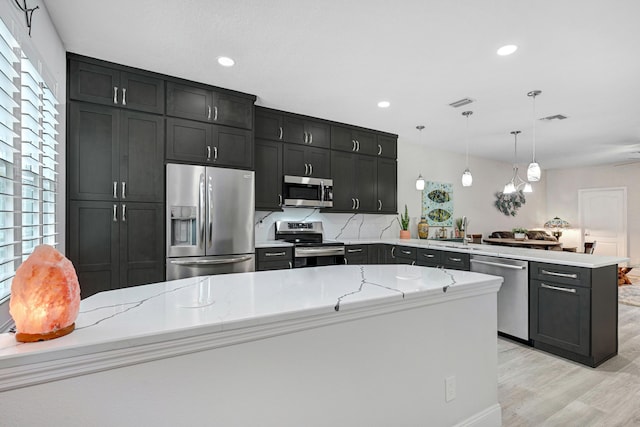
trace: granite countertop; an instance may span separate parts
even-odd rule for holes
[[[0,334],[0,391],[55,379],[176,355],[195,348],[210,348],[314,327],[318,325],[411,308],[412,304],[427,305],[478,294],[497,292],[503,278],[471,272],[402,265],[375,265],[359,266],[340,265],[300,269],[218,275],[191,278],[102,292],[82,300],[75,332],[54,340],[26,344],[16,342],[13,333]]]
[[[415,239],[338,239],[348,245],[379,243],[424,248],[431,248],[457,252],[498,257],[579,267],[596,268],[628,262],[629,258],[624,257],[606,256],[561,251],[534,249],[483,244],[465,244],[457,242]]]

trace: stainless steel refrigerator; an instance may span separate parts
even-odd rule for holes
[[[166,182],[167,254],[166,266],[167,280],[215,274],[255,271],[254,219],[254,171],[249,171],[214,167],[174,164],[167,164]]]

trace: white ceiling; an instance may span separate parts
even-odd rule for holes
[[[532,158],[532,101],[525,93],[536,88],[544,92],[536,100],[537,118],[564,113],[568,120],[536,123],[536,157],[543,169],[622,162],[640,151],[639,97],[640,93],[640,0],[422,0],[418,1],[348,0],[109,0],[48,0],[46,6],[68,51],[257,95],[260,105],[396,133],[402,142],[418,143],[464,153],[465,120],[461,113],[468,109],[474,112],[469,121],[470,155],[513,162],[513,130],[522,130],[518,145],[518,160],[524,164]],[[508,58],[495,55],[498,46],[517,43],[519,50]],[[221,55],[232,56],[237,64],[229,69],[217,65],[216,58]],[[467,96],[477,102],[455,110],[447,104]],[[378,109],[378,100],[391,101],[390,109]],[[415,126],[421,124],[427,125],[421,136]],[[37,31],[37,14],[33,31]]]

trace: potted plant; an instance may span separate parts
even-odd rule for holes
[[[410,239],[410,233],[408,230],[410,220],[409,218],[407,206],[405,203],[405,208],[404,212],[405,213],[400,215],[399,223],[401,227],[400,234],[400,238],[403,239]]]
[[[455,238],[464,237],[462,233],[463,219],[464,218],[460,217],[455,219]]]
[[[514,234],[514,238],[517,240],[525,240],[526,238],[526,234],[528,230],[526,228],[516,227],[518,228],[513,228],[512,231]]]

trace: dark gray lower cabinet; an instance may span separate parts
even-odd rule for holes
[[[416,264],[420,266],[435,267],[442,265],[442,251],[429,248],[419,248],[417,252],[417,257]]]
[[[617,266],[610,266],[594,269],[539,263],[530,263],[530,338],[536,348],[594,367],[617,354]]]
[[[396,264],[406,264],[415,265],[417,256],[417,248],[413,247],[403,246],[396,246],[394,251],[395,261]]]
[[[256,255],[257,262],[256,267],[256,271],[263,271],[283,269],[289,269],[293,268],[293,247],[268,247],[266,248],[256,248]]]
[[[345,264],[369,264],[369,245],[346,245],[345,248]]]
[[[98,292],[160,281],[164,281],[164,211],[162,203],[130,203],[95,201],[71,201],[69,205],[69,257],[77,271],[81,292],[81,298],[85,298]]]

